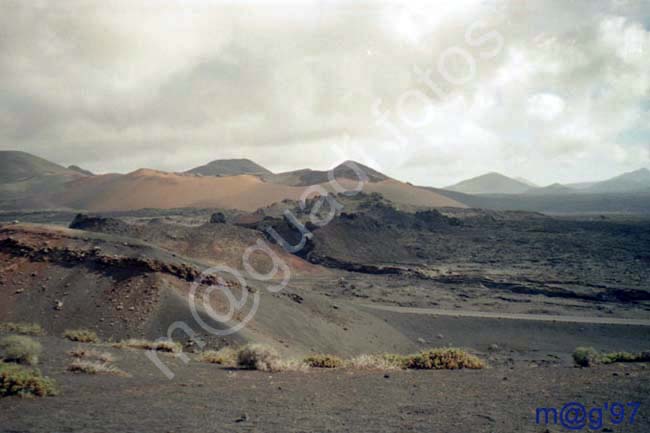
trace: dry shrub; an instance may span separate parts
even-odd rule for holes
[[[36,336],[43,335],[44,331],[42,327],[38,324],[34,323],[18,322],[7,322],[5,323],[0,323],[0,331],[8,332],[17,334],[26,335]]]
[[[63,336],[69,340],[82,343],[98,343],[99,339],[97,335],[94,331],[86,329],[75,329],[73,330],[66,330],[63,335]]]
[[[74,359],[68,366],[67,370],[75,373],[96,374],[120,376],[127,377],[127,373],[115,366],[114,366],[107,362],[86,360],[82,359]]]
[[[14,362],[23,363],[31,365],[36,365],[42,350],[42,347],[40,343],[27,336],[12,335],[2,338],[0,341],[0,349],[5,360]]]
[[[274,372],[297,371],[305,372],[308,371],[309,367],[303,360],[293,359],[287,359],[285,360],[281,359],[272,363],[270,371]]]
[[[392,370],[404,368],[399,355],[385,354],[364,354],[353,358],[347,361],[346,365],[351,368],[363,370]]]
[[[116,348],[129,348],[138,349],[159,351],[163,352],[178,353],[182,352],[182,347],[180,343],[172,341],[173,340],[164,339],[153,341],[142,339],[129,339],[112,345]]]
[[[249,344],[239,349],[237,353],[237,365],[239,368],[257,370],[271,372],[294,371],[304,371],[309,368],[303,361],[292,359],[281,359],[276,351],[271,347],[259,344]]]
[[[80,359],[93,359],[108,363],[114,362],[115,360],[112,354],[108,352],[103,352],[93,349],[86,349],[82,347],[78,347],[68,352],[72,357]]]
[[[243,369],[248,369],[266,371],[273,371],[273,367],[279,363],[280,359],[278,353],[271,347],[259,344],[249,344],[240,349],[237,354],[237,366]]]
[[[234,349],[230,347],[224,347],[216,351],[211,350],[201,353],[198,359],[202,362],[211,363],[217,364],[229,367],[235,367],[237,363],[238,352]]]
[[[485,363],[477,357],[468,353],[464,350],[453,348],[441,348],[439,349],[432,349],[408,356],[406,363],[406,367],[412,369],[481,369],[485,367]]]
[[[39,371],[27,368],[14,364],[0,363],[0,396],[6,396],[17,395],[22,397],[39,396],[51,396],[57,394],[55,384],[51,379],[42,376]]]
[[[314,368],[337,368],[341,367],[345,364],[342,359],[336,356],[327,354],[318,354],[316,355],[308,356],[302,361],[308,366]]]

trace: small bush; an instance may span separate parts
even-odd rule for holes
[[[72,341],[84,343],[98,343],[99,339],[97,335],[94,331],[85,329],[76,329],[74,330],[66,330],[64,333],[64,337]]]
[[[44,331],[42,327],[38,324],[34,323],[16,322],[8,322],[4,323],[0,323],[0,330],[17,334],[26,335],[36,336],[43,335]]]
[[[440,349],[432,349],[407,357],[406,367],[412,369],[481,369],[485,367],[484,362],[477,357],[466,352],[460,349],[450,348],[444,348]]]
[[[273,348],[259,344],[249,344],[240,349],[237,355],[237,366],[243,369],[249,369],[265,371],[272,371],[277,368],[280,361],[279,355]]]
[[[607,364],[621,362],[650,362],[650,351],[647,351],[638,353],[621,352],[617,352],[607,353],[602,356],[601,361],[602,363]]]
[[[54,382],[50,379],[41,375],[38,371],[14,364],[0,363],[0,396],[7,396],[16,395],[24,397],[31,396],[49,396],[57,394],[56,388]]]
[[[41,344],[29,337],[23,336],[13,335],[5,337],[0,340],[0,348],[2,351],[4,359],[8,361],[23,363],[31,365],[36,365],[42,350]]]
[[[573,354],[573,358],[576,365],[583,367],[588,367],[600,364],[609,364],[623,362],[650,362],[650,351],[646,351],[637,353],[623,352],[599,353],[594,348],[588,347],[577,347]]]
[[[199,361],[204,362],[217,364],[230,367],[235,367],[237,364],[237,351],[230,347],[224,347],[216,351],[211,351],[213,350],[203,352],[199,357]]]
[[[86,360],[82,359],[74,359],[68,366],[67,370],[76,373],[110,375],[126,377],[128,374],[119,368],[114,366],[107,362]]]
[[[599,362],[600,356],[594,348],[590,347],[579,347],[575,349],[573,355],[573,359],[576,365],[583,367],[588,367],[593,365]]]
[[[75,358],[82,359],[95,359],[104,362],[110,363],[115,361],[115,360],[112,354],[108,352],[103,352],[93,349],[87,349],[80,347],[78,347],[67,353]]]
[[[141,339],[129,339],[112,345],[113,347],[120,348],[129,348],[138,349],[159,351],[163,352],[178,353],[182,352],[182,347],[180,343],[169,340],[162,340],[152,341]]]
[[[337,356],[324,354],[320,354],[316,355],[313,355],[305,358],[303,362],[308,366],[314,368],[338,368],[343,366],[344,364],[343,360]]]

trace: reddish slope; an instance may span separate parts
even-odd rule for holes
[[[299,199],[307,187],[303,186],[292,186],[266,182],[255,176],[247,175],[224,177],[201,177],[168,173],[151,170],[142,169],[127,175],[118,175],[112,174],[79,179],[66,185],[66,190],[57,196],[57,202],[64,206],[95,211],[120,210],[132,210],[146,208],[212,207],[237,209],[251,211],[287,199],[295,200]],[[379,192],[395,203],[409,205],[433,207],[466,207],[460,203],[431,191],[427,191],[392,179],[370,182],[363,187],[365,192]],[[356,181],[341,180],[341,184],[350,189],[356,187]]]

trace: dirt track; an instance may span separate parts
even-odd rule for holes
[[[617,318],[595,317],[570,316],[532,314],[517,314],[490,312],[473,311],[463,310],[449,310],[430,308],[423,308],[392,306],[372,304],[362,304],[364,307],[399,313],[432,315],[437,316],[468,317],[514,320],[536,321],[574,323],[616,325],[650,326],[650,320]]]

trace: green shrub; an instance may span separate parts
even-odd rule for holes
[[[418,353],[420,354],[411,355],[406,358],[406,367],[412,369],[481,369],[485,367],[485,363],[477,357],[466,352],[460,349],[452,348],[440,348],[438,349],[432,349]]]
[[[69,340],[77,342],[86,343],[98,343],[99,339],[95,331],[84,329],[75,329],[73,330],[66,330],[63,336]]]
[[[5,323],[0,323],[0,330],[6,332],[25,335],[39,336],[44,334],[44,330],[40,325],[35,323],[17,322],[7,322]]]
[[[0,341],[0,346],[3,356],[6,361],[10,361],[28,364],[31,365],[36,365],[42,350],[41,344],[29,337],[16,335],[12,335],[2,338]]]
[[[54,382],[50,379],[41,375],[38,371],[14,364],[0,363],[0,396],[9,396],[13,395],[24,396],[49,396],[57,394],[56,388]]]
[[[237,364],[237,351],[230,347],[224,347],[216,351],[211,350],[202,352],[198,359],[202,362],[211,363],[217,364],[230,367],[235,367]]]
[[[606,353],[600,356],[600,360],[603,364],[607,364],[619,362],[637,362],[638,358],[638,354],[628,353],[630,352],[614,352],[610,353]]]
[[[573,354],[573,358],[576,365],[583,367],[589,367],[598,364],[609,364],[623,362],[650,362],[650,351],[645,351],[637,353],[623,352],[599,353],[594,348],[588,347],[577,347]]]
[[[304,363],[313,368],[335,368],[342,367],[344,364],[343,360],[337,356],[325,354],[319,354],[306,357],[303,361]]]
[[[583,367],[588,367],[594,365],[600,361],[600,356],[598,352],[594,348],[590,347],[579,347],[575,349],[573,355],[573,359],[576,365]]]

